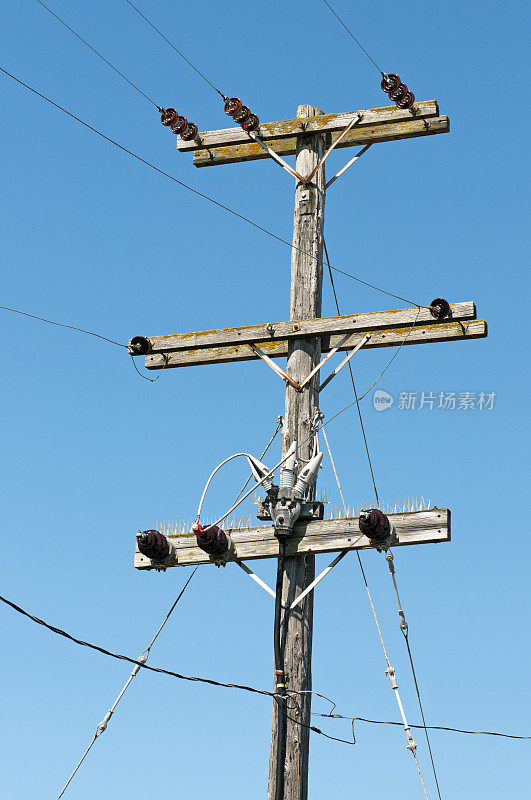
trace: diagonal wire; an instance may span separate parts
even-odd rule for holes
[[[383,77],[384,73],[383,72],[370,55],[367,51],[361,44],[351,31],[332,7],[326,0],[322,0],[336,18],[349,35],[356,43],[382,75]]]
[[[46,10],[94,53],[98,57],[133,88],[138,92],[161,112],[164,110],[144,92],[130,80],[86,40],[71,27],[69,25],[41,0],[36,0],[36,2]]]
[[[54,321],[16,309],[0,305],[0,309],[33,318],[51,325],[62,327],[70,329],[87,334],[111,343],[117,346],[123,347],[127,349],[127,345],[117,342],[92,331],[85,330],[75,326]]]
[[[197,67],[159,30],[130,0],[125,0],[132,9],[157,33],[181,58],[217,93],[221,96],[224,101],[225,101],[229,98],[215,87]]]
[[[92,739],[58,796],[57,800],[60,800],[96,741],[105,730],[118,704],[121,700],[132,681],[140,669],[140,665],[135,665],[132,672],[111,708],[107,713],[103,721],[99,723]],[[149,644],[142,652],[138,659],[144,664],[149,656],[152,647],[166,624],[193,577],[198,568],[197,565],[188,578],[183,587],[164,618]]]
[[[531,740],[531,736],[525,736],[492,731],[461,729],[448,726],[431,725],[426,727],[430,730],[435,730],[472,735],[479,735],[492,736],[520,740]],[[372,724],[387,725],[403,727],[403,722],[395,721],[378,720],[360,717],[352,717],[343,715],[336,713],[328,713],[312,712],[312,715],[333,719],[343,719],[354,722],[359,721]],[[420,729],[424,729],[424,725],[410,723],[410,728]]]
[[[36,95],[64,113],[111,144],[138,161],[151,168],[158,173],[168,178],[183,188],[204,199],[279,242],[304,255],[311,255],[301,248],[295,247],[292,243],[218,201],[181,181],[174,176],[158,167],[109,137],[46,96],[39,92],[5,69],[0,66],[0,71]],[[386,295],[407,303],[415,307],[430,308],[423,305],[383,289],[337,267],[330,265],[331,269],[364,285]],[[318,264],[324,264],[323,259],[318,259]]]

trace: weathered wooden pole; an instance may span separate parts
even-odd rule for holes
[[[293,245],[291,265],[290,321],[321,316],[323,271],[322,267],[325,195],[325,177],[323,165],[308,186],[300,183],[296,186],[295,199]],[[285,651],[285,668],[287,688],[296,692],[304,692],[312,689],[311,670],[313,616],[313,592],[289,614]],[[283,437],[283,454],[295,439],[299,442],[298,458],[303,464],[310,458],[312,446],[311,430],[315,415],[319,408],[318,373],[299,393],[287,383]],[[288,720],[285,768],[285,800],[308,800],[309,729]],[[319,362],[321,353],[320,337],[291,340],[288,352],[287,373],[296,381],[301,382]],[[282,599],[288,604],[315,578],[315,556],[307,555],[287,558]],[[309,175],[325,152],[325,135],[300,134],[297,143],[296,171],[303,176]],[[269,771],[268,800],[274,800],[277,745],[277,706],[275,701],[273,709],[272,738]],[[296,703],[289,702],[289,716],[305,725],[310,725],[311,694],[296,695]],[[301,119],[325,113],[311,106],[300,105],[296,116]]]

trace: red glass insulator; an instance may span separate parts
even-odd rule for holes
[[[229,542],[225,533],[222,529],[215,525],[211,525],[204,528],[199,523],[195,523],[192,528],[196,535],[196,540],[199,547],[208,554],[214,556],[220,556],[225,554],[229,548]]]

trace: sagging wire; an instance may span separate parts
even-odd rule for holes
[[[426,727],[430,730],[436,730],[469,735],[481,735],[499,737],[517,740],[531,740],[531,736],[525,736],[492,731],[461,729],[448,726],[443,726],[431,725]],[[403,727],[403,722],[395,721],[378,720],[360,717],[361,716],[351,717],[336,713],[330,713],[312,712],[312,715],[330,719],[342,719],[350,721],[354,723],[358,721],[371,724],[384,725]],[[410,723],[410,728],[412,728],[424,730],[424,725]]]
[[[229,98],[212,83],[208,79],[169,39],[129,0],[124,1],[151,27],[175,52],[221,97],[226,102]]]
[[[110,657],[127,662],[152,672],[163,674],[182,680],[204,683],[212,686],[235,689],[276,699],[277,695],[273,692],[246,685],[234,683],[227,683],[211,679],[194,676],[188,676],[166,669],[152,666],[122,654],[115,653],[95,644],[81,640],[33,615],[16,604],[0,595],[0,601],[27,618],[53,632],[79,645],[84,646]],[[294,720],[295,724],[301,725],[300,721]],[[325,735],[317,729],[314,731]]]
[[[138,92],[160,112],[164,111],[163,107],[159,106],[156,102],[130,80],[86,40],[69,25],[66,22],[41,0],[37,0],[35,1],[74,35],[74,36],[84,44],[99,58],[132,87]]]
[[[266,446],[257,460],[262,460],[265,456],[279,432],[283,426],[284,420],[283,416],[279,415],[277,419],[277,423],[276,428],[274,432]],[[235,502],[239,499],[245,490],[251,479],[253,475],[249,475],[249,476],[242,487],[240,491],[235,498]]]
[[[0,305],[0,309],[35,319],[51,325],[71,329],[103,340],[113,344],[127,349],[127,345],[115,341],[97,333],[90,331],[71,325],[54,321],[20,310]]]
[[[130,353],[131,357],[134,367],[139,376],[145,380],[151,382],[156,382],[160,378],[167,366],[169,362],[169,356],[163,353],[162,355],[164,359],[164,365],[161,371],[157,377],[153,379],[148,377],[141,373],[136,365],[134,358]]]
[[[184,593],[198,568],[197,565],[188,578],[182,589],[173,603],[147,647],[142,652],[137,659],[139,663],[135,665],[128,679],[112,705],[102,720],[97,726],[93,738],[56,799],[58,800],[62,797],[94,744],[101,734],[104,733],[118,705],[134,678],[138,673],[142,665],[144,665],[149,657],[150,651]]]
[[[304,255],[312,255],[301,248],[296,247],[290,242],[211,197],[188,185],[140,156],[106,135],[43,94],[39,92],[5,69],[0,66],[0,71],[31,92],[59,110],[105,140],[141,163],[151,168],[158,173],[168,178],[190,192],[232,215],[279,242]],[[407,303],[415,307],[428,308],[429,307],[385,290],[337,267],[330,265],[331,269],[364,285],[386,295]],[[318,263],[324,265],[323,259],[317,259]]]

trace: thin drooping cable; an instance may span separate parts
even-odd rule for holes
[[[378,508],[380,507],[380,502],[377,488],[369,449],[363,420],[352,369],[349,361],[348,366],[355,398],[355,403],[358,413],[366,453],[376,501]],[[326,242],[323,236],[323,242],[326,260],[338,315],[341,314],[331,268]]]
[[[125,0],[132,9],[157,33],[181,58],[206,82],[215,92],[221,96],[224,101],[225,101],[229,98],[218,89],[208,79],[167,37],[129,0]]]
[[[228,463],[236,458],[241,457],[246,457],[249,461],[250,454],[243,452],[238,452],[225,459],[217,465],[210,475],[206,483],[202,494],[199,503],[196,518],[196,522],[199,522],[202,508],[206,494],[212,480],[218,471],[224,466]]]
[[[242,215],[211,197],[188,185],[135,153],[92,126],[43,94],[39,92],[0,66],[0,71],[37,96],[44,100],[105,140],[138,161],[151,168],[158,173],[168,178],[183,188],[204,199],[279,242],[304,255],[312,255],[300,248],[296,247],[289,241],[277,235],[250,219]],[[382,289],[330,264],[331,269],[383,294],[403,301],[415,307],[430,308],[423,305]],[[323,259],[318,259],[318,263],[324,264]]]
[[[84,44],[98,57],[133,88],[138,92],[161,112],[164,110],[143,91],[130,80],[86,40],[71,27],[69,25],[41,0],[35,0],[40,5]]]
[[[27,312],[0,305],[0,309],[35,319],[51,325],[70,329],[90,335],[116,345],[127,349],[127,345],[120,343],[94,332],[82,329],[78,327],[71,325],[57,322],[31,314]]]
[[[101,734],[106,730],[108,723],[132,681],[140,669],[140,665],[135,665],[128,679],[111,707],[97,727],[93,737],[90,743],[59,794],[57,800],[60,800],[82,764],[92,747]],[[146,662],[151,649],[170,617],[185,591],[198,568],[197,565],[188,578],[182,589],[173,603],[156,632],[149,644],[142,652],[139,657],[139,661]]]
[[[382,76],[384,73],[355,36],[332,7],[326,0],[322,0],[325,4],[333,14],[347,32],[373,64],[377,69]]]
[[[131,354],[131,359],[133,363],[135,370],[140,377],[147,381],[152,382],[156,382],[160,378],[167,366],[169,362],[169,358],[166,354],[162,354],[164,359],[164,365],[158,376],[155,378],[151,378],[141,373],[136,364],[134,357]]]
[[[152,672],[163,674],[182,680],[203,683],[214,686],[235,689],[273,698],[278,696],[273,692],[246,685],[234,683],[227,683],[211,679],[194,676],[188,676],[166,669],[152,666],[122,654],[118,654],[94,644],[81,640],[33,615],[6,598],[0,595],[0,601],[19,613],[54,633],[82,646],[84,646],[110,657],[127,662]],[[316,729],[316,733],[326,734]],[[302,724],[295,720],[295,724]]]
[[[419,688],[411,650],[409,642],[409,629],[402,606],[399,594],[396,578],[393,552],[390,547],[386,553],[386,558],[391,576],[397,601],[400,624],[400,628],[405,640],[413,679],[415,687],[425,735],[431,762],[439,800],[442,800],[441,795],[436,768],[427,727]]]
[[[492,731],[462,729],[446,726],[429,725],[427,730],[436,730],[471,735],[482,735],[499,737],[520,740],[531,740],[531,736],[525,736]],[[352,717],[334,713],[328,713],[312,712],[312,715],[332,719],[343,719],[354,722],[359,721],[372,724],[397,726],[403,727],[402,722],[396,721],[392,721],[378,720],[360,717]],[[410,727],[423,730],[425,725],[410,723]]]

